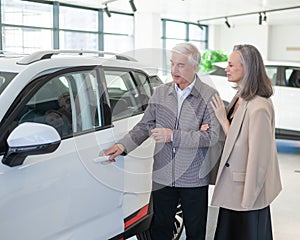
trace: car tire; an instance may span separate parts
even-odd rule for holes
[[[177,210],[175,217],[174,223],[173,234],[173,240],[179,240],[183,230],[184,225],[183,224],[183,216],[182,212],[181,207],[182,206],[178,205]]]

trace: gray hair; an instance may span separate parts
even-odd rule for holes
[[[182,43],[180,43],[175,45],[172,49],[172,53],[175,52],[181,54],[187,55],[189,61],[192,66],[198,66],[200,63],[201,59],[201,55],[199,51],[196,46],[190,43],[186,42]]]
[[[246,100],[250,100],[257,95],[262,97],[269,98],[273,93],[273,87],[272,82],[268,76],[267,76],[265,68],[262,57],[260,53],[257,48],[253,46],[248,44],[242,45],[234,45],[233,51],[239,52],[241,59],[241,64],[244,69],[244,75],[242,79],[239,84],[239,96]]]

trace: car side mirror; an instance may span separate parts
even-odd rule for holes
[[[56,130],[51,126],[44,124],[30,122],[26,122],[19,125],[12,131],[7,140],[8,150],[5,154],[2,160],[2,163],[11,167],[22,165],[24,161],[27,156],[32,155],[44,154],[53,152],[57,149],[60,144],[61,140],[60,136]]]

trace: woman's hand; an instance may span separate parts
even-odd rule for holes
[[[221,125],[226,135],[227,135],[230,125],[230,124],[227,118],[225,105],[224,104],[222,100],[218,94],[216,94],[216,95],[212,97],[211,105],[219,122]]]

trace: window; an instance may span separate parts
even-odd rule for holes
[[[51,27],[53,23],[52,6],[48,4],[34,3],[25,1],[7,0],[2,0],[2,28],[3,33],[1,41],[2,49],[9,52],[24,53],[32,52],[41,49],[51,49],[53,45],[53,37]]]
[[[203,50],[207,49],[208,45],[208,26],[206,25],[202,25],[195,23],[178,21],[165,19],[162,19],[162,29],[163,37],[162,35],[163,42],[163,46],[164,48],[169,50],[173,48],[177,43],[184,42],[190,42],[194,44],[200,51]]]
[[[144,93],[150,98],[152,94],[152,89],[150,85],[148,78],[145,74],[141,73],[135,73],[136,76],[140,86],[140,91]],[[153,86],[152,87],[155,87],[155,85],[157,82],[156,83],[154,78],[153,82]]]
[[[300,88],[300,69],[292,68],[287,68],[285,72],[286,76],[287,84],[287,86]]]
[[[36,91],[36,92],[25,105],[22,112],[19,116],[16,122],[20,123],[27,122],[33,122],[47,124],[53,126],[57,130],[61,137],[67,136],[72,133],[72,116],[70,102],[70,90],[67,82],[65,77],[61,76],[48,81]]]
[[[105,51],[108,51],[122,53],[126,52],[126,51],[134,49],[133,42],[133,37],[124,36],[120,35],[115,35],[105,34],[104,37],[104,47]]]
[[[85,49],[92,50],[97,50],[98,48],[98,35],[94,33],[75,32],[73,31],[60,31],[60,48],[63,49],[82,49],[87,50]]]
[[[104,14],[103,24],[103,28],[104,36],[103,34],[104,43],[104,47],[105,51],[110,51],[122,53],[130,50],[134,49],[134,26],[133,15],[129,14],[122,14],[112,13],[112,17],[108,17]]]
[[[59,3],[56,1],[50,1],[40,2],[32,0],[25,1],[15,0],[1,0],[1,15],[0,26],[2,29],[2,38],[0,38],[0,46],[1,50],[15,53],[31,53],[38,50],[51,49],[82,49],[119,52],[131,51],[134,47],[134,18],[133,14],[112,12],[113,17],[109,18],[105,15],[101,9],[93,9],[75,6],[69,4]]]
[[[77,8],[73,7],[61,6],[59,10],[59,25],[60,29],[59,38],[60,40],[59,45],[61,49],[85,49],[98,50],[98,12],[94,10],[85,9]]]
[[[52,27],[53,22],[52,7],[51,5],[47,4],[36,3],[27,1],[13,0],[1,0],[2,4],[2,22],[5,24],[10,24],[27,26],[31,26],[48,28]]]
[[[39,82],[45,82],[40,86],[28,86],[29,89],[36,89],[28,101],[26,101],[20,109],[22,109],[9,128],[11,129],[23,122],[33,122],[47,124],[53,126],[58,132],[62,138],[70,136],[74,133],[79,133],[84,131],[93,130],[97,128],[105,126],[108,122],[104,118],[110,118],[110,112],[106,112],[103,91],[104,93],[104,88],[98,85],[97,73],[95,69],[60,74],[46,81],[44,76]]]
[[[186,27],[187,26],[186,23],[182,22],[170,21],[166,21],[166,38],[173,38],[182,39],[186,39],[187,30]]]
[[[277,67],[267,66],[266,68],[266,72],[268,76],[272,81],[273,85],[276,85],[277,77]]]
[[[143,113],[144,109],[144,98],[149,98],[140,92],[142,91],[139,89],[134,81],[130,72],[125,71],[105,70],[105,75],[110,103],[112,111],[112,119],[113,121],[121,119],[132,116],[138,114]]]
[[[98,13],[97,11],[79,8],[63,6],[60,7],[59,16],[59,25],[61,29],[79,30],[86,31],[92,31],[96,32],[97,31],[98,23]]]
[[[167,75],[170,71],[170,63],[169,65],[170,54],[169,52],[176,44],[184,42],[190,42],[196,46],[200,51],[206,50],[208,47],[208,25],[202,25],[195,23],[178,21],[165,19],[162,19],[162,31],[163,49],[165,49],[163,60],[163,69],[165,69],[162,75]]]

